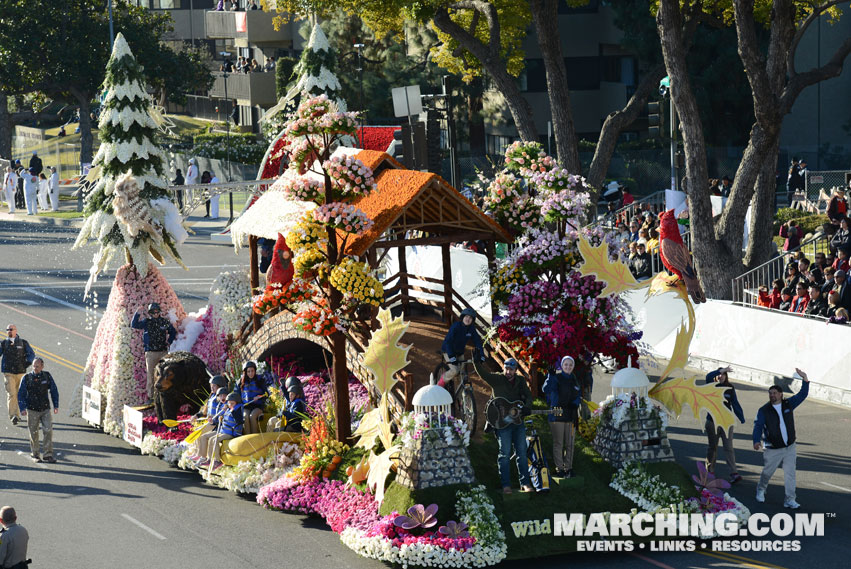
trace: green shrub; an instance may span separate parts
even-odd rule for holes
[[[194,146],[192,154],[202,157],[224,160],[229,157],[231,161],[247,164],[260,164],[268,146],[264,141],[258,141],[254,135],[245,133],[231,133],[229,143],[226,134],[218,133],[197,134],[194,138]]]
[[[825,223],[829,221],[826,215],[807,212],[791,208],[780,208],[775,215],[773,230],[777,235],[781,225],[791,220],[797,220],[804,234],[813,233]]]

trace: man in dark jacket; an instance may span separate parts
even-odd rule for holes
[[[138,310],[134,314],[131,324],[132,328],[144,330],[143,338],[147,373],[147,393],[150,401],[154,400],[154,371],[160,360],[166,355],[169,346],[174,340],[177,334],[175,329],[169,320],[160,316],[161,312],[159,303],[151,303],[148,307],[149,318],[145,319],[141,318]]]
[[[41,358],[35,358],[33,365],[33,371],[24,376],[18,395],[18,401],[22,415],[27,417],[27,423],[29,428],[32,457],[38,462],[56,463],[53,456],[52,433],[51,401],[53,414],[57,414],[59,409],[59,401],[58,390],[54,380],[49,372],[43,371],[44,363]],[[41,427],[44,435],[44,452],[39,455],[39,427]]]
[[[706,414],[705,429],[708,439],[708,444],[706,464],[707,471],[714,473],[717,455],[717,448],[720,440],[723,444],[726,462],[731,471],[730,478],[730,483],[737,483],[743,478],[738,474],[734,448],[734,429],[731,425],[728,432],[716,425],[711,414]],[[725,368],[720,368],[707,374],[705,380],[706,384],[715,383],[716,387],[724,390],[724,405],[734,413],[741,423],[745,423],[743,411],[737,399],[735,387],[730,383],[728,373],[732,370],[729,366]]]
[[[498,467],[504,494],[512,493],[510,477],[510,458],[513,445],[516,456],[516,461],[522,492],[533,492],[528,469],[526,431],[522,420],[520,424],[510,424],[505,427],[496,429],[496,437],[499,445],[498,460]],[[525,378],[517,373],[518,364],[512,357],[504,362],[503,373],[490,373],[481,363],[479,359],[474,359],[474,367],[479,376],[492,387],[492,398],[502,397],[510,402],[520,401],[524,407],[524,411],[531,409],[532,395]]]
[[[796,501],[796,436],[793,410],[808,396],[809,381],[806,373],[797,368],[794,374],[804,382],[798,393],[788,399],[783,398],[781,387],[775,385],[769,388],[769,402],[759,409],[756,416],[752,437],[754,450],[760,450],[765,440],[764,465],[756,491],[756,501],[761,503],[765,502],[765,493],[770,479],[781,462],[784,470],[785,488],[784,508],[797,509],[801,507]]]
[[[7,393],[7,405],[9,416],[14,425],[18,424],[21,418],[18,402],[18,392],[21,381],[27,369],[35,359],[35,354],[27,341],[18,336],[16,324],[9,324],[6,329],[8,338],[0,342],[0,353],[2,360],[0,367],[5,378],[5,386]]]
[[[465,308],[461,313],[461,320],[452,324],[443,342],[441,349],[445,360],[449,365],[449,369],[439,381],[439,385],[443,386],[445,382],[451,381],[458,373],[459,369],[456,364],[458,357],[463,357],[468,344],[472,343],[475,349],[476,357],[483,357],[483,347],[481,339],[475,325],[476,312],[471,308]]]
[[[37,176],[43,171],[43,167],[42,160],[38,156],[36,151],[33,151],[32,156],[29,162],[29,169],[35,169],[34,175]]]
[[[810,283],[809,290],[810,299],[805,310],[805,314],[809,315],[826,317],[828,305],[821,292],[821,286],[817,283]]]
[[[643,280],[651,277],[652,272],[651,265],[651,256],[647,252],[645,243],[639,242],[637,246],[638,252],[630,261],[630,269],[634,277],[638,280]]]
[[[846,273],[844,270],[840,269],[835,271],[834,276],[835,282],[834,289],[839,295],[839,305],[847,310],[851,311],[851,288],[849,285]]]

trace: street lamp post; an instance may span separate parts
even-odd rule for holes
[[[226,151],[227,173],[227,183],[232,181],[229,151],[230,116],[226,114]],[[228,224],[233,223],[233,198],[232,191],[229,189],[229,209],[230,211]],[[225,101],[231,102],[228,96],[227,81],[229,75],[226,68],[223,74]],[[219,54],[226,58],[230,58],[230,53],[225,51],[224,51]]]
[[[111,52],[114,42],[114,36],[113,19],[112,0],[108,0],[108,15],[109,23],[110,45],[110,50]]]
[[[357,43],[353,46],[357,51],[357,70],[359,74],[359,106],[360,114],[359,112],[360,132],[360,145],[362,149],[364,146],[363,118],[364,114],[363,101],[363,67],[361,59],[361,49],[365,47],[365,44],[361,43]]]

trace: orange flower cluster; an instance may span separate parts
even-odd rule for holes
[[[339,318],[331,312],[327,305],[327,300],[323,298],[318,301],[317,305],[313,305],[298,312],[293,319],[293,323],[296,327],[319,336],[329,336],[335,332],[339,323]]]
[[[278,283],[268,286],[263,294],[254,298],[252,308],[255,313],[262,315],[277,307],[284,307],[310,299],[313,295],[313,291],[309,283],[299,279],[295,279],[282,286]]]

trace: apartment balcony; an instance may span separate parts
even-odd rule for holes
[[[292,24],[286,24],[278,31],[274,30],[273,23],[276,13],[257,10],[247,11],[207,11],[205,17],[206,35],[207,39],[233,39],[238,47],[246,47],[250,44],[278,44],[282,47],[288,47],[292,45],[293,37],[293,28]]]
[[[265,108],[269,108],[277,103],[274,72],[238,73],[229,73],[227,79],[227,93],[225,93],[225,81],[223,72],[213,72],[215,80],[209,92],[209,96],[218,98],[237,99],[241,105],[259,106]]]

